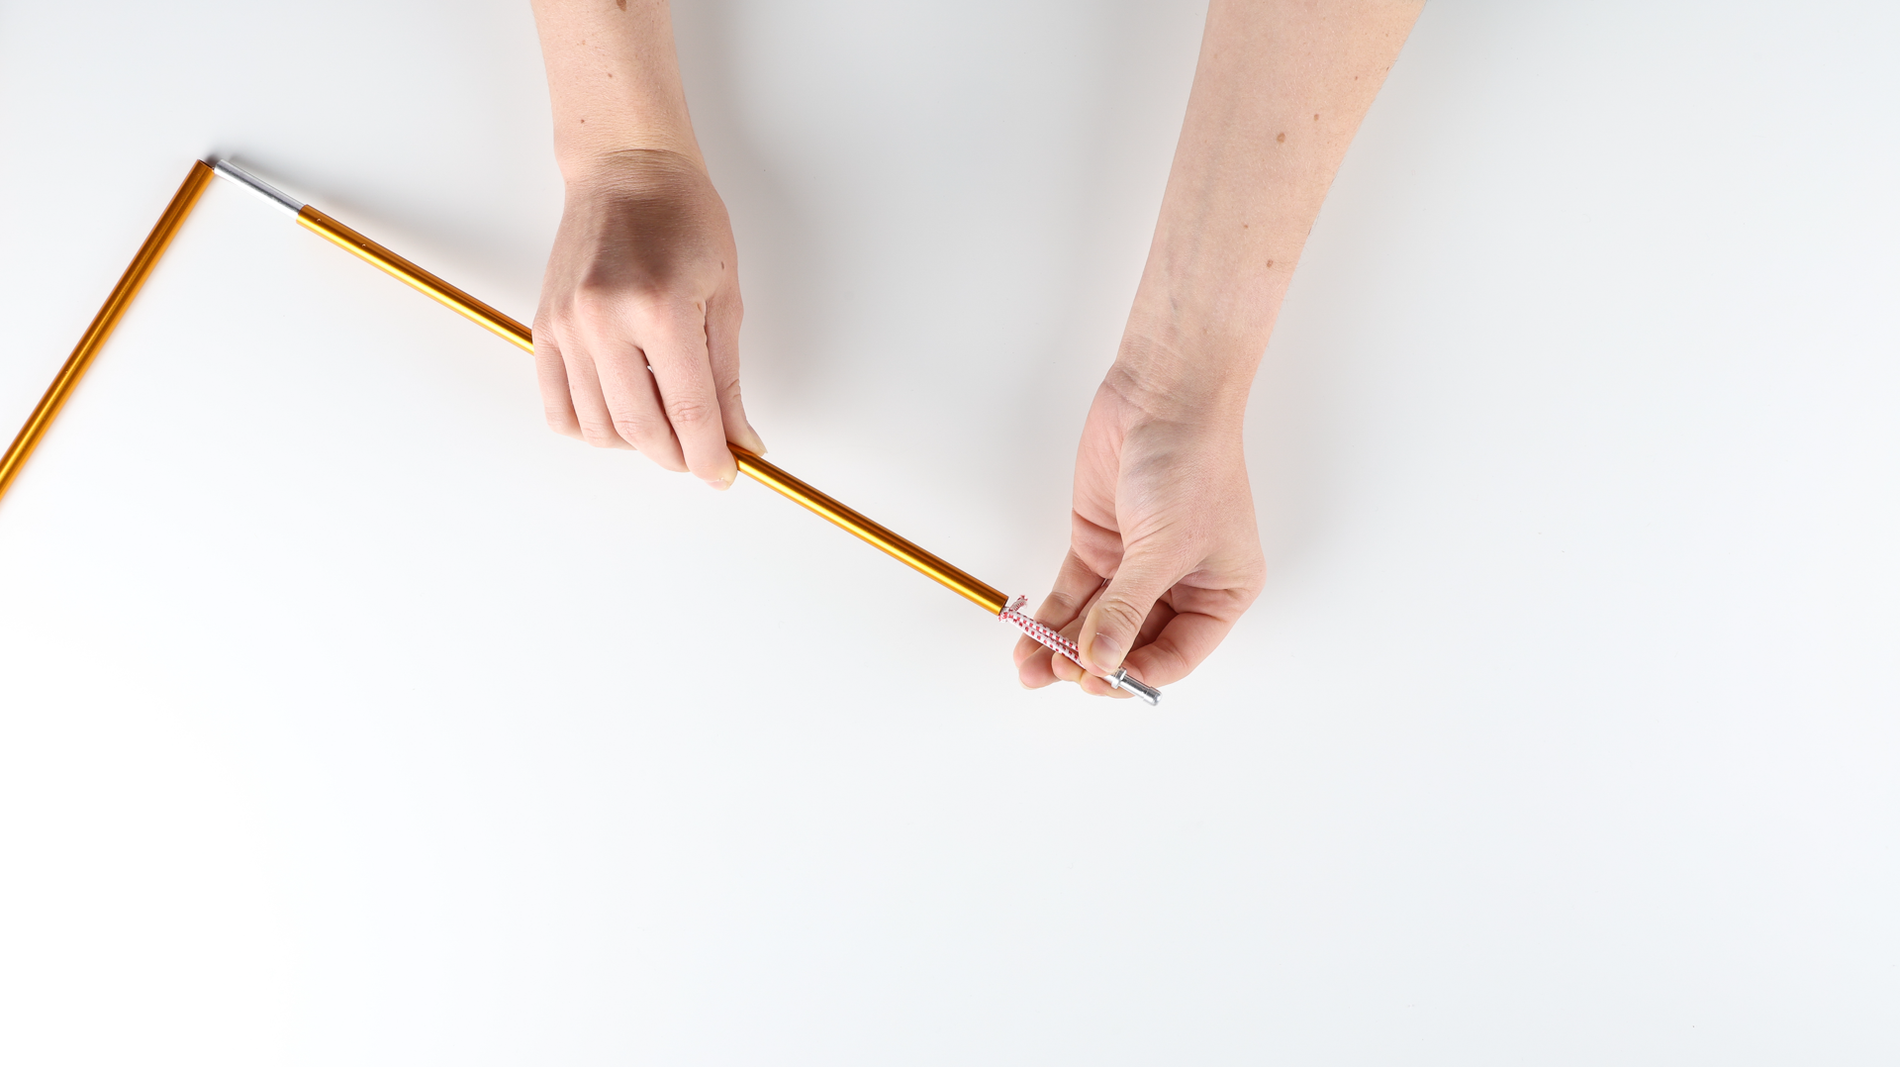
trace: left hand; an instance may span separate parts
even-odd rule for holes
[[[667,470],[691,472],[711,486],[726,489],[738,474],[728,441],[760,453],[765,447],[747,420],[740,395],[738,337],[743,312],[737,277],[737,255],[726,209],[697,158],[670,151],[638,150],[609,153],[563,166],[568,178],[564,211],[547,269],[533,331],[537,368],[547,420],[553,429],[600,447],[635,448]]]
[[[1080,442],[1074,486],[1072,544],[1051,591],[1034,617],[1079,642],[1087,670],[1023,637],[1013,653],[1023,685],[1036,689],[1064,679],[1093,695],[1127,697],[1100,678],[1122,666],[1147,685],[1164,686],[1183,678],[1212,652],[1263,588],[1265,569],[1245,466],[1238,414],[1210,414],[1148,399],[1159,394],[1143,386],[1144,376],[1119,361],[1097,393]]]

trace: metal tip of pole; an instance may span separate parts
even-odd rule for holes
[[[1162,694],[1158,689],[1149,686],[1129,676],[1125,668],[1106,676],[1105,680],[1113,687],[1130,692],[1151,706],[1158,706]]]
[[[304,205],[227,160],[216,160],[212,167],[217,175],[238,185],[258,196],[275,207],[286,212],[294,217],[300,212]]]

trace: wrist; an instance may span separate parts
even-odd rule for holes
[[[1110,378],[1127,400],[1158,418],[1223,419],[1239,425],[1256,370],[1272,330],[1291,270],[1274,270],[1272,261],[1249,262],[1250,257],[1173,254],[1173,243],[1158,237],[1136,296]]]
[[[662,130],[651,130],[557,145],[556,162],[565,183],[570,187],[598,184],[629,172],[652,168],[686,167],[705,175],[705,162],[689,129],[682,135]]]
[[[1228,336],[1212,331],[1182,328],[1178,322],[1143,321],[1139,316],[1132,317],[1105,382],[1125,404],[1154,420],[1240,427],[1252,382],[1265,342],[1246,336]]]

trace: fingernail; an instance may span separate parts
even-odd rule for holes
[[[1118,641],[1105,634],[1097,633],[1091,640],[1086,656],[1091,666],[1102,672],[1112,672],[1119,664],[1122,657],[1122,651]]]

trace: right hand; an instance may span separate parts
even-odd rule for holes
[[[533,331],[539,383],[550,428],[598,447],[636,449],[671,471],[689,471],[715,488],[727,488],[738,474],[728,441],[760,454],[766,450],[745,416],[740,398],[738,336],[742,315],[734,244],[727,212],[700,163],[676,152],[640,150],[613,153],[568,181],[564,211],[546,272]]]
[[[1139,345],[1126,345],[1099,390],[1084,426],[1075,472],[1071,549],[1035,618],[1078,643],[1083,665],[1055,655],[1026,636],[1017,643],[1015,658],[1022,684],[1033,689],[1061,680],[1078,683],[1087,694],[1125,698],[1131,694],[1102,680],[1121,666],[1149,685],[1165,686],[1180,680],[1210,655],[1264,588],[1265,568],[1245,464],[1241,427],[1245,400],[1244,379],[1236,401],[1214,402],[1206,393],[1157,373]],[[1172,356],[1161,365],[1205,363]]]

